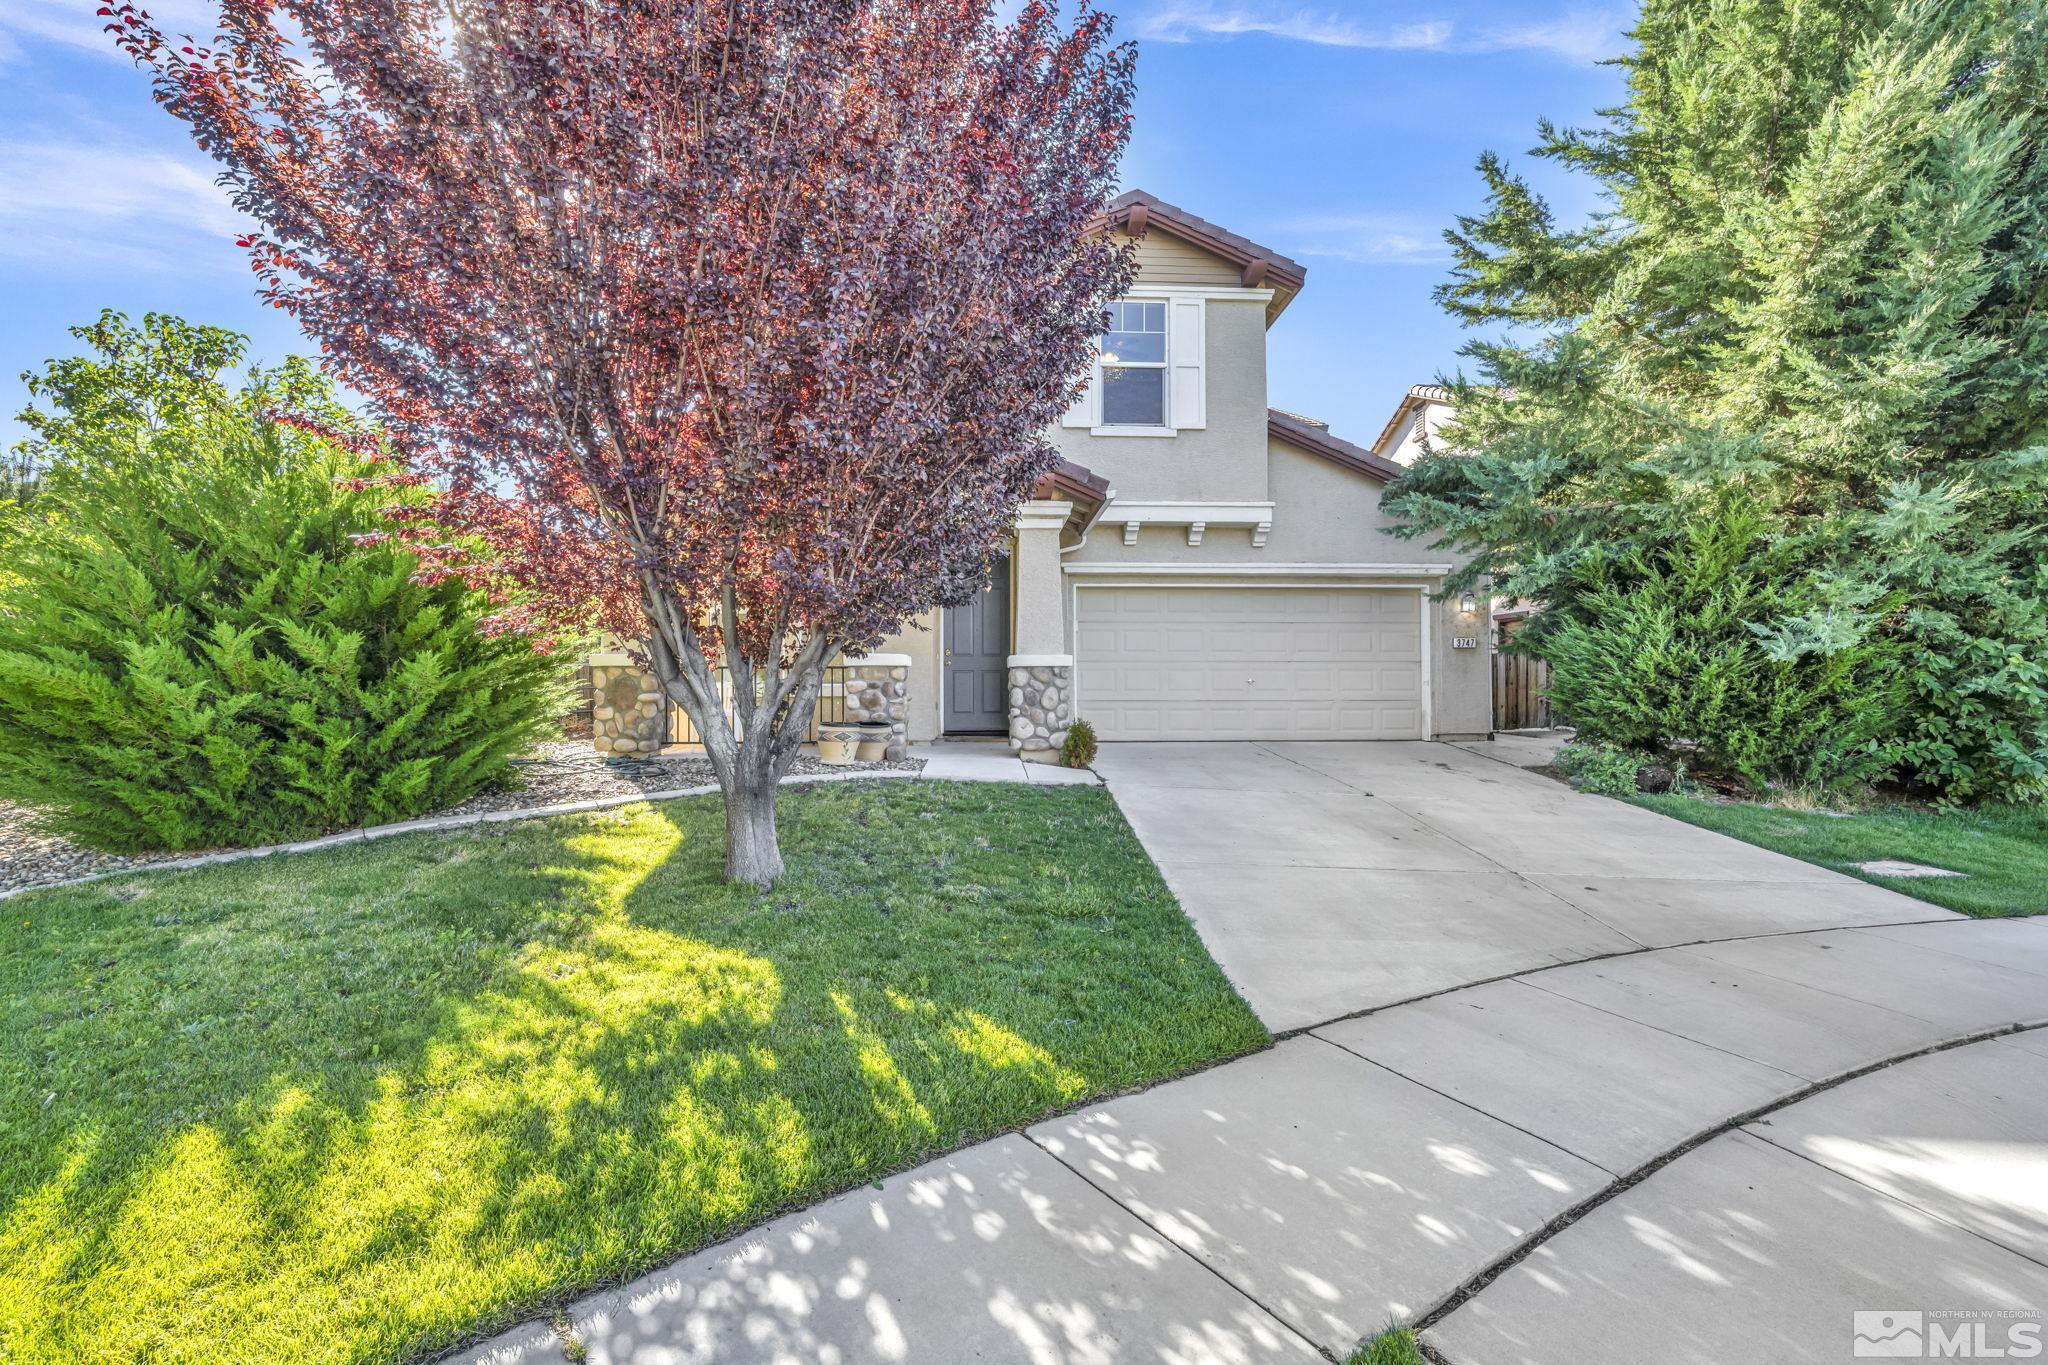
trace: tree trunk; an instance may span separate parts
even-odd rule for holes
[[[734,775],[734,782],[724,795],[727,827],[725,879],[767,890],[785,871],[774,817],[779,778],[771,766],[743,760]]]
[[[670,697],[690,715],[718,777],[726,809],[726,880],[766,890],[785,871],[774,817],[778,783],[791,766],[808,729],[822,686],[824,661],[839,650],[836,641],[814,637],[803,643],[791,668],[758,668],[742,658],[733,691],[730,717],[720,697],[717,680],[692,630],[663,630],[664,616],[650,609],[657,628],[651,642],[654,668]],[[750,695],[758,677],[761,694]],[[650,606],[661,605],[650,594]]]

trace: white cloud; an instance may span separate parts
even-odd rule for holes
[[[1412,218],[1392,214],[1360,213],[1302,217],[1279,224],[1267,231],[1267,239],[1286,243],[1290,254],[1342,260],[1362,264],[1409,264],[1441,262],[1449,258],[1439,228]]]
[[[1535,51],[1583,62],[1617,54],[1622,49],[1626,12],[1613,8],[1573,8],[1554,18],[1486,27],[1464,37],[1449,19],[1431,19],[1371,26],[1332,13],[1247,0],[1226,5],[1209,0],[1166,0],[1136,21],[1139,37],[1177,43],[1256,34],[1332,47],[1472,53]]]
[[[1482,33],[1472,49],[1478,51],[1521,50],[1547,52],[1576,62],[1590,62],[1618,55],[1624,50],[1627,15],[1611,9],[1572,9],[1557,18],[1493,28]]]
[[[1441,47],[1451,34],[1451,24],[1437,20],[1381,27],[1365,27],[1349,20],[1304,9],[1286,10],[1260,5],[1216,5],[1197,0],[1172,0],[1138,20],[1137,31],[1140,37],[1169,42],[1186,42],[1208,37],[1261,34],[1326,46],[1389,49],[1424,49]]]
[[[109,20],[96,14],[99,0],[6,0],[0,7],[0,65],[21,57],[27,47],[37,43],[52,43],[87,50],[118,61],[128,60],[115,45],[113,36],[104,30]],[[146,6],[152,20],[169,34],[212,33],[217,26],[218,10],[204,0],[154,0]]]
[[[0,182],[10,185],[10,194],[0,198],[0,256],[45,268],[86,273],[115,267],[160,270],[246,270],[243,257],[233,248],[233,238],[250,227],[213,180],[212,164],[195,151],[183,155],[142,149],[110,140],[100,143],[74,139],[0,144]]]

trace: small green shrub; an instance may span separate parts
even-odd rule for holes
[[[1567,775],[1575,789],[1591,793],[1613,796],[1636,795],[1638,773],[1647,760],[1641,755],[1601,743],[1575,741],[1560,748],[1556,759],[1557,767]]]
[[[559,707],[556,665],[520,635],[490,630],[491,602],[456,579],[416,582],[417,559],[383,534],[393,491],[364,487],[366,460],[268,415],[289,389],[326,394],[316,372],[298,365],[287,375],[256,373],[241,393],[218,392],[146,434],[92,420],[69,429],[42,477],[37,507],[51,514],[17,523],[9,582],[0,585],[0,793],[46,810],[53,830],[96,848],[125,851],[271,842],[353,825],[401,819],[459,802],[509,774],[507,759],[540,736]]]
[[[1076,719],[1071,725],[1062,746],[1060,755],[1062,766],[1070,768],[1085,768],[1093,762],[1098,753],[1098,738],[1091,724],[1084,720]]]
[[[1908,697],[1898,644],[1879,628],[1892,603],[1829,596],[1838,590],[1801,572],[1797,547],[1768,538],[1757,512],[1738,498],[1727,498],[1696,516],[1674,545],[1613,560],[1595,553],[1576,570],[1573,613],[1544,631],[1539,648],[1552,665],[1549,693],[1555,708],[1573,719],[1580,741],[1638,753],[1683,747],[1698,770],[1730,776],[1755,789],[1780,782],[1824,789],[1866,781],[1896,764]]]

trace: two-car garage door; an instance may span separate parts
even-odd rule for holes
[[[1243,586],[1089,586],[1077,593],[1076,656],[1078,707],[1105,740],[1412,739],[1424,737],[1422,592],[1388,588]]]

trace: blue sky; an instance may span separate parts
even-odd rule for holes
[[[1308,287],[1271,333],[1271,402],[1330,421],[1339,434],[1369,442],[1406,386],[1455,366],[1463,334],[1429,299],[1445,271],[1441,228],[1481,203],[1473,159],[1487,147],[1509,154],[1570,215],[1595,207],[1587,191],[1522,158],[1540,116],[1577,124],[1620,97],[1620,73],[1596,62],[1621,50],[1631,7],[1545,0],[1365,0],[1311,7],[1252,0],[1106,0],[1141,49],[1136,130],[1125,181],[1293,256],[1309,267]],[[250,333],[260,359],[307,348],[282,316],[257,304],[245,260],[231,242],[240,225],[179,125],[152,106],[145,79],[105,44],[93,0],[0,0],[0,409],[0,441],[12,444],[25,395],[17,374],[71,348],[64,329],[112,306],[133,314],[162,309]],[[205,0],[162,0],[151,12],[190,28],[211,28]]]

